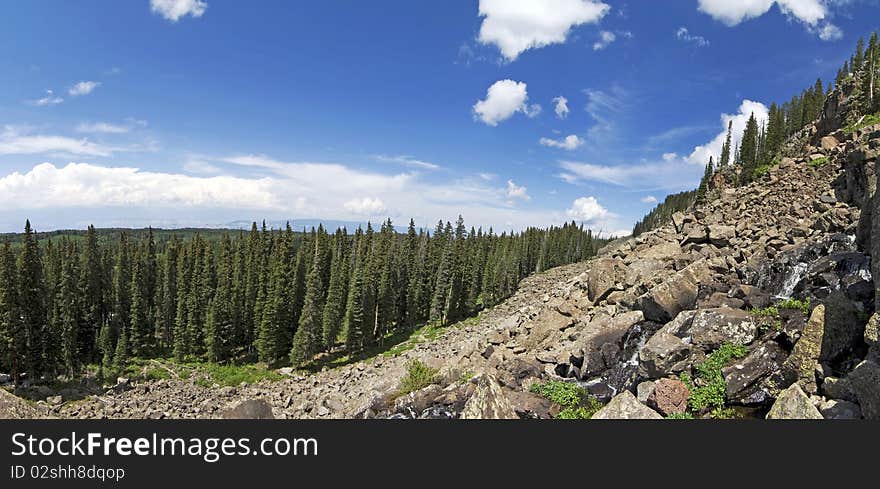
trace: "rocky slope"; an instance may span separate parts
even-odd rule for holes
[[[777,418],[880,418],[880,352],[874,276],[880,274],[880,242],[880,199],[875,197],[874,166],[880,153],[880,125],[845,134],[840,129],[841,94],[829,99],[824,117],[788,146],[785,158],[766,175],[746,187],[721,189],[718,198],[687,213],[676,214],[670,224],[635,238],[615,242],[590,262],[563,267],[526,279],[514,297],[483,315],[397,356],[384,356],[311,375],[235,387],[201,387],[191,380],[168,380],[127,383],[75,402],[53,396],[42,410],[55,416],[93,418],[189,418],[212,417],[341,418],[550,418],[561,408],[529,391],[532,384],[552,379],[577,383],[607,404],[595,418],[656,418],[683,413],[695,391],[705,394],[720,385],[722,399],[741,416]],[[438,382],[415,392],[398,396],[398,386],[413,358],[439,370]],[[732,344],[746,347],[719,366],[723,384],[712,383],[703,368]],[[690,405],[696,416],[718,416],[707,407]],[[778,303],[793,297],[800,302]]]

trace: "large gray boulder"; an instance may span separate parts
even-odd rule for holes
[[[713,350],[726,343],[732,343],[746,345],[754,341],[757,333],[757,326],[752,317],[747,311],[725,307],[720,308],[700,310],[694,317],[688,332],[695,345],[705,350]]]
[[[856,368],[847,376],[854,394],[857,399],[863,415],[865,419],[874,420],[880,420],[880,366],[876,363],[866,359],[856,366]]]
[[[593,415],[592,419],[663,419],[662,416],[650,408],[640,403],[636,397],[628,391],[624,392],[616,396],[605,406]]]
[[[818,410],[811,402],[799,385],[795,383],[781,393],[767,415],[765,419],[825,419]]]
[[[671,373],[676,373],[684,370],[686,361],[690,354],[690,346],[678,337],[661,330],[654,334],[646,343],[639,353],[639,374],[646,379],[655,379],[664,377]]]
[[[726,392],[729,399],[737,401],[746,401],[739,398],[748,392],[750,398],[754,397],[749,388],[756,385],[763,379],[770,375],[779,372],[787,355],[776,342],[768,341],[757,347],[744,358],[722,369],[722,373],[726,382]],[[767,396],[760,396],[761,400]]]
[[[860,312],[854,303],[838,290],[824,300],[825,309],[824,328],[820,360],[830,362],[835,361],[843,355],[851,351],[854,345],[863,340],[865,329],[865,320],[859,320]]]
[[[680,271],[672,275],[662,283],[654,287],[636,300],[635,308],[644,311],[646,319],[656,322],[665,323],[676,317],[680,312],[694,308],[699,290],[699,285],[706,282],[713,277],[705,258],[689,265]]]
[[[231,408],[220,413],[220,417],[224,419],[274,419],[271,405],[263,399],[250,399],[242,402]]]
[[[551,308],[544,308],[534,320],[526,324],[529,333],[525,338],[518,340],[519,344],[528,349],[532,349],[553,335],[574,325],[575,321],[572,317],[564,315]]]
[[[711,243],[717,247],[728,247],[736,237],[736,232],[735,227],[717,224],[707,226],[708,237]]]
[[[611,292],[624,289],[623,283],[625,282],[627,274],[627,267],[622,260],[615,258],[601,258],[593,261],[589,274],[587,282],[588,296],[589,300],[595,303],[605,299]]]
[[[640,311],[631,311],[611,318],[605,317],[600,317],[585,326],[576,341],[572,353],[575,358],[582,359],[581,377],[587,378],[616,365],[619,361],[620,348],[626,335],[632,327],[645,321],[644,314]]]

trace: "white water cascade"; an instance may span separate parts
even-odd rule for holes
[[[797,285],[803,278],[808,268],[808,263],[799,263],[793,267],[793,268],[783,283],[782,288],[776,297],[780,299],[790,299],[792,296]]]

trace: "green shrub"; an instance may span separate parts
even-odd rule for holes
[[[754,308],[749,312],[753,315],[760,317],[769,318],[773,318],[778,316],[779,312],[777,307],[773,306],[769,306],[764,308]]]
[[[398,395],[405,395],[419,390],[438,382],[437,376],[438,370],[430,367],[418,360],[412,360],[407,367],[407,375],[401,381],[398,391]]]
[[[808,316],[810,312],[811,304],[809,299],[803,300],[791,299],[787,299],[782,301],[777,304],[777,308],[780,309],[799,310],[806,316]]]
[[[667,416],[666,419],[681,420],[685,420],[694,419],[693,415],[691,413],[687,412],[684,412],[680,413],[673,413]]]
[[[753,171],[753,181],[761,178],[768,174],[771,168],[771,165],[762,165],[758,167]]]
[[[737,413],[732,408],[716,407],[710,413],[710,417],[713,419],[737,419]]]
[[[877,124],[880,124],[880,113],[874,113],[876,114],[867,115],[861,122],[857,123],[853,123],[845,127],[843,130],[845,134],[849,135],[862,128]]]
[[[697,373],[702,381],[701,385],[693,388],[687,402],[691,410],[699,412],[711,408],[723,408],[726,401],[726,383],[722,374],[721,370],[731,359],[744,357],[748,352],[745,346],[737,344],[724,344],[708,356],[705,361],[696,366]]]
[[[598,400],[577,384],[559,381],[549,381],[544,383],[536,383],[531,386],[530,391],[540,395],[563,408],[556,416],[556,419],[590,419],[603,406]]]
[[[822,157],[817,159],[809,161],[808,165],[813,168],[818,168],[822,166],[828,162],[829,161],[828,157]]]

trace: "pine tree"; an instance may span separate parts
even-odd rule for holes
[[[145,287],[145,258],[143,254],[144,249],[139,249],[133,260],[132,275],[130,286],[131,307],[130,312],[130,325],[128,331],[129,350],[137,357],[146,357],[149,349],[152,330],[149,326],[148,319],[149,310]]]
[[[714,167],[713,158],[710,156],[709,160],[705,168],[704,174],[702,178],[699,186],[697,192],[697,202],[703,202],[706,200],[706,196],[709,190],[710,190],[711,180],[714,174]]]
[[[95,228],[90,225],[87,230],[80,267],[81,275],[79,287],[83,294],[83,324],[80,330],[80,336],[78,342],[81,349],[80,356],[87,361],[94,360],[98,343],[98,334],[107,319],[107,307],[104,299],[103,290],[105,286],[103,269],[100,249]]]
[[[79,329],[82,322],[80,304],[79,273],[76,248],[72,243],[67,243],[63,259],[60,294],[59,300],[60,304],[61,354],[62,364],[66,372],[72,377],[78,370],[80,362],[80,349],[77,344],[80,337]]]
[[[18,281],[20,312],[25,333],[26,341],[26,347],[23,366],[31,378],[39,378],[39,374],[43,373],[43,343],[47,313],[45,309],[43,278],[40,249],[28,219],[25,225],[22,247],[18,259]]]
[[[378,339],[381,345],[385,336],[397,321],[396,294],[396,285],[394,281],[394,270],[396,266],[395,233],[390,219],[383,224],[381,231],[374,261],[377,265],[378,271],[378,280],[376,296],[377,308],[376,329],[373,336]]]
[[[407,300],[407,323],[411,329],[414,325],[427,319],[430,295],[429,291],[430,283],[430,275],[427,270],[429,255],[430,242],[427,234],[423,231],[419,233],[417,250],[413,260],[408,287]]]
[[[333,255],[331,261],[332,269],[327,297],[322,317],[324,349],[330,350],[336,342],[342,327],[346,304],[346,285],[349,281],[349,259],[346,252],[346,245],[347,237],[342,229],[338,229],[334,237]]]
[[[129,347],[127,328],[123,328],[120,333],[119,336],[114,354],[114,366],[118,369],[123,369],[128,365],[130,352]]]
[[[177,276],[178,270],[178,259],[180,247],[180,241],[177,235],[173,235],[166,248],[163,261],[162,284],[160,288],[161,292],[157,330],[157,336],[164,349],[172,345],[174,328],[177,310],[178,286]]]
[[[237,328],[234,307],[233,284],[233,274],[235,255],[230,237],[226,233],[222,239],[220,251],[221,255],[218,261],[217,285],[213,298],[210,302],[206,324],[206,331],[205,336],[207,353],[209,361],[216,362],[228,359],[231,354],[231,341]]]
[[[114,298],[113,315],[112,319],[113,325],[111,333],[114,343],[114,351],[122,332],[126,330],[129,326],[131,321],[130,315],[131,309],[131,268],[129,242],[126,233],[121,233],[120,237],[115,261],[113,281],[114,286],[113,297]],[[125,346],[127,354],[128,344]],[[128,337],[126,334],[126,342]]]
[[[751,114],[744,131],[742,144],[740,148],[740,162],[742,170],[741,179],[741,184],[746,184],[752,181],[757,166],[758,134],[758,130],[757,121],[753,113]]]
[[[295,366],[302,366],[310,362],[316,353],[321,351],[323,344],[323,315],[325,288],[324,279],[325,273],[323,269],[325,257],[324,238],[321,233],[317,233],[314,244],[314,256],[311,269],[308,275],[306,289],[306,294],[302,312],[290,353],[290,361]]]
[[[177,269],[178,285],[177,308],[173,336],[173,351],[175,358],[179,361],[183,361],[186,356],[190,354],[190,343],[188,322],[189,320],[189,295],[190,285],[192,281],[193,273],[190,247],[183,250],[178,256]]]
[[[730,162],[731,154],[731,148],[733,125],[733,121],[731,120],[728,125],[728,129],[725,141],[722,147],[719,163],[719,169],[725,169]]]
[[[27,347],[27,334],[23,323],[20,309],[18,277],[16,268],[15,257],[8,242],[4,242],[0,248],[0,365],[11,373],[13,382],[18,386],[19,376],[25,367]]]
[[[366,308],[365,257],[367,253],[363,230],[358,227],[355,237],[354,265],[352,271],[352,280],[350,284],[344,324],[345,336],[345,349],[350,354],[360,351],[366,346],[367,313]]]
[[[102,373],[112,368],[113,364],[113,358],[115,347],[112,336],[110,323],[105,323],[102,327],[99,336],[98,345],[99,343],[99,349],[102,354],[101,363]]]
[[[431,301],[430,320],[442,324],[446,324],[447,314],[447,302],[453,281],[454,267],[454,241],[446,236],[451,237],[452,231],[451,224],[448,222],[442,234],[443,246],[444,251],[437,270],[436,280]]]
[[[289,353],[293,334],[293,312],[290,308],[292,295],[291,284],[294,279],[291,261],[292,257],[292,232],[277,246],[273,247],[274,252],[271,262],[271,273],[266,291],[261,323],[258,329],[257,344],[258,355],[261,360],[270,364],[275,364],[285,357]]]

